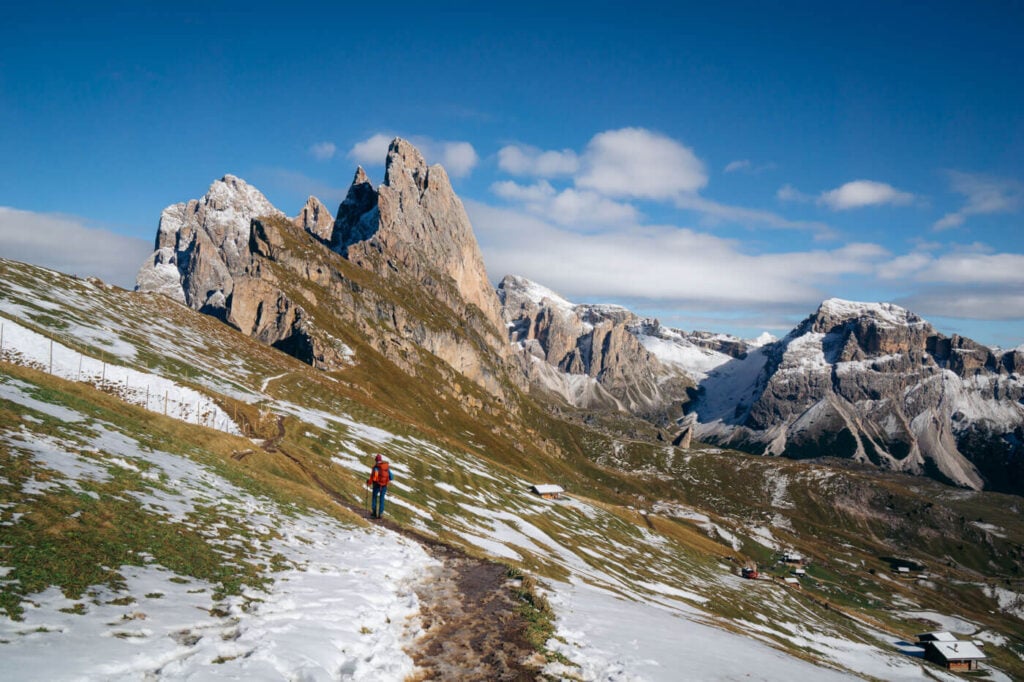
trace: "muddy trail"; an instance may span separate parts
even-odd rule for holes
[[[372,521],[419,544],[440,563],[413,588],[420,602],[423,633],[407,651],[417,666],[413,680],[507,681],[531,681],[539,679],[546,660],[526,639],[527,622],[518,612],[519,599],[503,565],[469,556],[460,550],[401,526],[386,518]],[[278,420],[278,435],[265,441],[262,447],[265,451],[282,455],[296,465],[324,492],[338,504],[368,519],[367,510],[350,502],[328,486],[300,460],[281,448],[285,433],[283,419]]]

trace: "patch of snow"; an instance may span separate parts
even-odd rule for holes
[[[71,381],[82,381],[117,395],[125,401],[180,420],[198,424],[236,435],[241,435],[241,431],[232,419],[209,396],[160,376],[119,365],[111,364],[83,354],[9,320],[4,320],[4,347],[0,354],[3,359],[21,365],[32,367]]]
[[[926,620],[936,624],[938,630],[964,635],[970,635],[978,631],[978,625],[960,617],[946,615],[931,611],[910,610],[898,612],[895,615],[905,618]]]
[[[832,680],[855,679],[848,675],[804,662],[758,642],[687,618],[685,612],[649,602],[626,600],[599,588],[581,583],[557,584],[548,599],[557,614],[556,639],[548,640],[547,647],[580,667],[570,668],[552,662],[544,671],[555,677],[575,675],[584,680],[640,681],[675,681],[681,679],[743,679],[753,674],[759,679],[797,679]]]

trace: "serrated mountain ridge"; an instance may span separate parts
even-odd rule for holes
[[[547,400],[588,411],[629,413],[649,421],[679,443],[685,430],[704,440],[759,453],[800,458],[834,456],[976,488],[1024,492],[1024,379],[1024,351],[997,352],[962,336],[945,337],[917,314],[894,304],[827,299],[782,340],[752,342],[720,334],[679,331],[615,305],[575,304],[540,284],[512,275],[492,289],[468,217],[442,166],[429,166],[414,146],[397,137],[389,146],[384,181],[376,188],[360,166],[335,217],[313,196],[291,221],[257,190],[231,174],[213,183],[204,198],[167,207],[162,214],[153,255],[139,271],[138,290],[159,293],[222,319],[244,332],[325,370],[339,368],[354,360],[333,319],[348,321],[403,372],[420,372],[417,352],[426,351],[500,400],[509,400],[507,385],[527,386]],[[372,284],[350,266],[374,275]]]

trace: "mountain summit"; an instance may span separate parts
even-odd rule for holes
[[[333,220],[321,202],[312,196],[294,219],[289,220],[258,191],[230,174],[213,184],[204,198],[167,207],[162,214],[154,254],[142,265],[137,278],[137,291],[158,293],[219,318],[243,332],[315,366],[331,371],[353,362],[352,346],[367,342],[409,374],[422,371],[418,353],[427,351],[492,395],[501,397],[507,373],[501,368],[509,356],[497,296],[490,285],[469,220],[441,165],[428,166],[419,151],[405,140],[395,139],[388,150],[385,181],[375,190],[362,168],[358,168],[347,196]]]
[[[1021,445],[1024,432],[1024,381],[1018,372],[1022,358],[1014,351],[1000,354],[959,335],[947,338],[914,313],[889,303],[859,303],[829,298],[785,338],[717,367],[701,384],[701,394],[691,409],[699,415],[698,436],[744,449],[799,458],[827,455],[850,458],[889,469],[930,475],[961,486],[1019,491],[1024,480],[1024,452]]]

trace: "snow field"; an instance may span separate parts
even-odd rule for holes
[[[148,450],[107,424],[87,424],[81,414],[32,398],[27,384],[11,381],[0,384],[0,397],[33,410],[68,419],[70,440],[23,432],[2,434],[5,445],[53,474],[44,486],[81,491],[82,482],[108,480],[112,467],[141,472],[154,486],[127,492],[151,513],[179,522],[200,505],[215,505],[221,514],[246,520],[252,534],[221,539],[223,545],[247,547],[252,561],[270,564],[277,555],[286,568],[267,574],[271,581],[265,589],[245,588],[241,595],[215,600],[217,585],[174,573],[157,564],[119,567],[127,588],[116,592],[101,584],[88,589],[81,599],[67,600],[56,587],[29,596],[23,620],[0,619],[5,680],[29,680],[226,678],[252,680],[399,680],[414,672],[413,662],[402,650],[420,632],[415,584],[437,564],[419,545],[382,529],[359,530],[318,512],[301,512],[252,495],[191,460],[164,452]],[[215,543],[224,524],[201,529]],[[21,492],[30,495],[37,491],[29,486]],[[6,577],[11,567],[0,567]]]
[[[631,682],[643,680],[673,682],[682,679],[705,680],[739,679],[765,680],[805,679],[818,681],[856,679],[851,676],[807,663],[747,638],[686,617],[676,610],[645,601],[625,600],[605,590],[579,582],[558,585],[547,597],[558,614],[557,638],[548,641],[548,647],[577,664],[579,668],[569,668],[557,663],[549,664],[544,671],[555,676],[573,674],[586,681],[608,680]]]
[[[110,364],[83,354],[5,318],[2,323],[4,336],[0,357],[7,361],[35,368],[70,381],[82,381],[117,395],[125,401],[182,421],[199,424],[235,435],[243,434],[228,414],[206,395],[159,376],[118,365]]]

